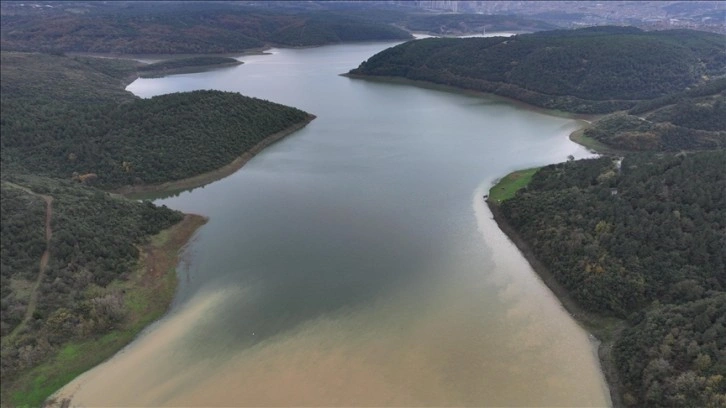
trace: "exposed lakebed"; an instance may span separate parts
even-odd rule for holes
[[[264,150],[236,173],[204,187],[157,199],[156,203],[211,218],[187,248],[179,272],[179,290],[169,314],[112,359],[70,383],[60,394],[73,394],[73,404],[86,406],[395,405],[603,406],[610,402],[592,342],[563,308],[497,226],[482,198],[495,179],[511,171],[590,155],[567,137],[579,124],[570,119],[546,115],[499,99],[338,76],[391,44],[377,43],[273,50],[270,55],[245,55],[243,65],[207,72],[135,81],[128,89],[141,97],[200,89],[222,89],[294,106],[318,116],[305,128]]]

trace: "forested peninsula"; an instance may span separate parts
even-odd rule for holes
[[[403,40],[412,38],[409,32],[377,19],[360,17],[357,12],[331,10],[278,5],[267,7],[263,4],[257,7],[229,2],[116,2],[55,3],[49,7],[28,10],[10,2],[3,2],[3,23],[0,29],[0,44],[3,50],[15,51],[71,52],[130,54],[208,54],[237,53],[270,45],[283,46],[308,46],[357,41]]]
[[[593,140],[614,149],[642,151],[671,151],[726,148],[726,77],[720,77],[683,91],[639,103],[627,111],[604,116],[583,130],[581,142],[586,145]]]
[[[610,155],[514,172],[489,190],[488,203],[498,223],[520,249],[573,316],[601,341],[599,353],[615,406],[695,406],[714,407],[726,405],[726,221],[726,131],[724,95],[726,69],[723,36],[683,31],[645,33],[635,29],[606,27],[563,32],[557,31],[497,39],[454,39],[415,41],[384,51],[350,72],[354,75],[401,77],[496,93],[539,106],[577,113],[608,113],[576,133],[572,139],[594,149],[606,149]],[[618,68],[594,57],[595,48],[602,58],[618,62]],[[542,73],[540,83],[526,81],[535,72]],[[553,79],[542,67],[559,72],[564,75]],[[606,33],[611,44],[604,47]],[[407,61],[421,61],[414,67]],[[634,68],[640,74],[629,76]]]
[[[726,150],[683,154],[628,154],[624,158],[604,157],[546,166],[535,172],[528,184],[511,198],[489,204],[498,222],[523,251],[570,312],[601,340],[600,354],[616,405],[637,406],[717,407],[726,404],[726,252]]]
[[[19,2],[7,1],[0,4],[3,20],[0,30],[0,43],[5,51],[80,52],[122,54],[212,54],[235,53],[259,49],[268,46],[298,47],[357,41],[406,40],[414,38],[409,32],[427,32],[437,35],[458,35],[497,31],[520,31],[529,32],[557,29],[553,24],[516,15],[441,14],[413,6],[406,2],[370,5],[365,2],[182,2],[55,2],[38,7]]]
[[[432,83],[508,97],[542,108],[577,114],[603,114],[571,137],[590,148],[605,149],[613,155],[514,172],[491,189],[487,199],[498,224],[514,241],[571,313],[601,341],[599,353],[615,406],[726,406],[726,192],[726,107],[724,91],[726,87],[726,36],[686,30],[645,32],[631,27],[594,27],[576,30],[561,30],[492,38],[436,38],[412,41],[382,51],[346,74],[352,77]]]
[[[197,57],[178,58],[163,60],[136,68],[140,77],[145,78],[159,77],[174,74],[202,72],[207,70],[235,66],[243,63],[231,57],[213,56],[195,56]]]
[[[156,184],[185,179],[225,166],[266,138],[308,122],[313,116],[300,110],[234,93],[215,91],[199,91],[166,95],[145,99],[135,97],[121,88],[124,78],[135,75],[136,66],[130,61],[42,54],[2,52],[2,95],[0,101],[3,112],[1,147],[2,172],[31,173],[51,177],[75,180],[106,189]]]
[[[36,406],[60,386],[112,354],[166,309],[174,290],[178,251],[205,219],[110,193],[165,188],[181,181],[204,184],[223,167],[238,165],[264,146],[314,118],[304,111],[233,93],[206,91],[138,99],[123,89],[136,76],[234,62],[195,59],[142,66],[133,61],[66,56],[63,52],[134,53],[222,53],[252,50],[266,45],[305,46],[348,41],[408,39],[411,35],[389,24],[454,33],[499,23],[539,30],[547,27],[535,21],[397,15],[389,13],[374,15],[304,10],[238,12],[232,4],[172,4],[160,11],[143,3],[63,3],[31,13],[4,13],[9,2],[3,2],[0,105],[1,273],[2,352],[0,380],[2,406]],[[500,226],[553,278],[547,283],[562,286],[563,303],[604,343],[600,353],[617,403],[632,406],[726,406],[726,259],[726,157],[724,153],[724,36],[687,30],[652,32],[620,27],[598,27],[571,31],[551,31],[505,38],[429,39],[404,43],[373,56],[349,75],[424,81],[510,97],[544,108],[579,113],[608,114],[581,132],[582,143],[595,142],[623,151],[653,151],[552,165],[525,173],[499,203],[489,202]],[[43,54],[10,51],[48,51]]]
[[[407,42],[380,52],[350,71],[348,75],[363,77],[389,77],[428,82],[510,97],[539,107],[577,113],[600,114],[633,108],[639,103],[684,91],[726,73],[726,55],[723,51],[725,36],[711,33],[683,30],[646,32],[632,27],[592,27],[575,30],[559,30],[517,35],[512,37],[468,38],[433,38]]]
[[[141,329],[164,313],[175,292],[178,253],[205,218],[130,200],[109,191],[155,190],[172,186],[195,187],[229,173],[267,145],[308,123],[314,116],[297,109],[229,92],[199,91],[140,99],[123,89],[145,66],[129,60],[1,51],[0,148],[2,221],[0,225],[2,341],[0,375],[2,406],[38,406],[59,387],[109,357],[131,340]],[[156,66],[189,65],[189,61],[171,62]],[[206,57],[191,62],[210,62]]]

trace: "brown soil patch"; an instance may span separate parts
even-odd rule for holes
[[[196,230],[207,222],[208,218],[200,215],[192,214],[185,214],[183,220],[158,235],[149,243],[142,248],[140,260],[143,267],[141,284],[146,287],[162,289],[165,285],[166,287],[164,278],[170,270],[175,270],[180,260],[179,258],[181,250],[189,243],[192,236]]]

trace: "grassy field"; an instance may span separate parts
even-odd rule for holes
[[[129,280],[115,282],[104,290],[120,290],[125,291],[124,301],[128,315],[127,319],[118,329],[98,338],[80,340],[69,342],[44,363],[24,373],[7,390],[12,405],[18,407],[38,407],[56,391],[79,375],[109,358],[135,338],[142,329],[165,313],[174,295],[177,281],[176,272],[179,252],[196,230],[206,222],[206,218],[195,215],[187,215],[183,221],[153,237],[150,244],[143,248],[138,269]]]
[[[497,204],[513,197],[517,191],[529,184],[533,176],[539,169],[539,167],[512,172],[501,179],[490,190],[488,199]]]

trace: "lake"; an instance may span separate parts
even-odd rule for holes
[[[74,394],[73,404],[87,406],[382,406],[602,406],[611,404],[591,336],[575,323],[496,224],[482,198],[494,181],[510,171],[592,155],[567,137],[579,124],[576,120],[548,115],[502,99],[338,76],[393,43],[362,43],[303,49],[272,49],[268,55],[242,56],[243,65],[208,72],[134,81],[127,89],[142,97],[201,89],[228,90],[293,106],[318,115],[307,127],[266,149],[233,175],[200,188],[155,200],[156,204],[211,217],[186,248],[179,269],[179,289],[169,313],[116,356],[70,383],[60,394]]]

